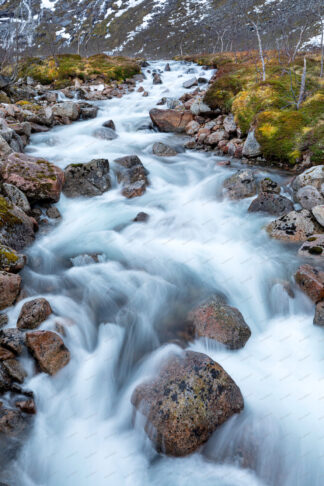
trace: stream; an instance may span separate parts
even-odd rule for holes
[[[124,155],[137,154],[149,172],[149,187],[142,197],[126,200],[114,178],[112,189],[99,197],[70,199],[62,195],[57,206],[63,217],[58,224],[51,223],[50,231],[39,236],[27,253],[30,261],[21,275],[32,296],[47,298],[55,312],[41,327],[53,331],[58,323],[63,325],[66,333],[64,341],[71,353],[71,362],[54,377],[30,371],[26,386],[35,392],[37,411],[32,431],[13,466],[10,486],[190,486],[198,483],[208,486],[320,486],[324,485],[323,330],[312,325],[314,306],[294,285],[293,274],[299,263],[296,248],[270,239],[263,227],[272,219],[260,213],[252,214],[246,212],[252,200],[230,201],[223,197],[222,182],[242,165],[235,160],[230,167],[216,165],[222,158],[206,152],[183,151],[174,157],[163,158],[152,155],[152,144],[161,141],[176,147],[184,147],[182,135],[159,133],[150,128],[149,110],[163,97],[179,97],[184,93],[183,82],[195,76],[210,76],[211,72],[196,66],[171,61],[171,72],[162,72],[163,85],[153,85],[150,72],[142,84],[149,93],[148,98],[135,91],[121,98],[98,102],[99,110],[97,118],[54,128],[50,132],[33,135],[27,152],[32,155],[41,156],[61,167],[98,158],[109,158],[112,174],[113,160]],[[163,457],[155,452],[138,421],[134,422],[130,397],[136,385],[149,376],[170,352],[180,349],[176,328],[192,306],[212,294],[220,292],[241,311],[253,334],[243,349],[229,352],[215,342],[199,338],[189,345],[190,349],[205,353],[222,365],[241,389],[245,403],[244,411],[228,420],[199,452],[184,458]],[[96,139],[92,133],[108,119],[114,120],[118,138],[110,141]],[[23,301],[10,311],[8,327],[14,327]],[[149,213],[147,223],[132,222],[139,211]],[[163,69],[166,61],[154,61],[143,71]],[[295,296],[289,296],[285,289],[285,280],[291,283]],[[282,182],[286,176],[274,172],[271,177]],[[259,168],[257,177],[267,176],[266,169]],[[194,69],[196,74],[186,73],[188,68]]]

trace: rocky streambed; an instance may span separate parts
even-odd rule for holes
[[[323,439],[320,429],[322,384],[324,273],[321,268],[324,244],[323,165],[311,168],[296,176],[286,172],[266,171],[252,136],[242,139],[232,117],[213,111],[201,101],[212,73],[190,64],[154,62],[143,67],[143,73],[121,87],[82,88],[77,84],[62,93],[38,93],[30,104],[0,105],[2,115],[0,216],[1,220],[0,329],[0,436],[2,447],[0,481],[12,485],[132,484],[181,485],[203,480],[204,484],[237,485],[322,485],[323,470],[320,455]]]

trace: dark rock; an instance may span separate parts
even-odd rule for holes
[[[176,150],[173,148],[161,142],[158,142],[154,143],[152,151],[154,155],[165,157],[174,156],[178,154]]]
[[[102,126],[106,128],[110,128],[112,130],[116,130],[115,124],[113,120],[109,120],[105,122],[104,122]]]
[[[171,71],[170,65],[168,62],[165,66],[164,71],[169,72]]]
[[[136,222],[144,222],[148,221],[149,217],[149,215],[147,213],[143,212],[139,212],[136,216],[133,221]]]
[[[141,196],[145,191],[148,184],[147,172],[138,156],[134,155],[115,159],[114,161],[117,166],[114,170],[116,174],[118,182],[122,184],[123,188],[122,193],[125,197],[130,198]]]
[[[9,358],[11,359],[7,359],[2,362],[2,366],[10,377],[10,379],[17,382],[21,384],[23,383],[27,375],[26,371],[24,369],[18,360],[14,358]]]
[[[0,272],[0,311],[12,305],[16,300],[19,294],[20,290],[21,281],[21,277],[18,275],[1,271]]]
[[[157,73],[154,73],[153,76],[153,83],[154,85],[161,84],[162,84],[162,80],[161,76]]]
[[[24,430],[26,426],[26,422],[22,415],[19,411],[9,409],[4,407],[0,407],[0,434],[4,434],[5,436],[12,437],[16,437],[20,435]]]
[[[19,208],[13,205],[0,195],[0,240],[1,244],[12,248],[17,251],[19,251],[34,241],[34,221],[29,217]]]
[[[222,367],[204,354],[188,351],[183,354],[171,357],[161,370],[156,378],[146,383],[137,386],[132,396],[131,402],[146,418],[145,431],[158,451],[173,456],[184,456],[197,450],[201,445],[207,441],[216,428],[227,420],[232,415],[241,411],[244,405],[243,398],[239,389],[235,383]]]
[[[8,198],[12,204],[18,207],[27,214],[29,214],[31,210],[31,208],[28,200],[25,194],[17,187],[11,184],[4,183],[2,187],[4,195],[8,197]]]
[[[83,196],[90,197],[99,195],[107,191],[111,188],[111,183],[109,173],[109,162],[105,159],[95,159],[85,164],[70,164],[65,170],[65,183],[63,189],[64,194],[69,197],[76,197]]]
[[[50,331],[36,331],[26,333],[26,345],[42,371],[51,375],[55,374],[61,369],[69,363],[70,359],[70,351],[66,348],[62,339],[58,334]]]
[[[0,330],[0,346],[10,350],[16,355],[20,355],[22,353],[23,347],[25,343],[25,334],[17,328],[8,328]]]
[[[56,219],[61,218],[61,214],[57,207],[53,206],[51,206],[46,210],[46,214],[49,218],[54,219]]]
[[[80,105],[80,115],[83,120],[90,119],[92,119],[96,117],[99,109],[98,107],[87,103],[84,103]]]
[[[7,325],[9,321],[7,314],[0,314],[0,329]]]
[[[44,298],[38,298],[33,300],[26,302],[23,306],[19,315],[17,323],[17,327],[20,329],[34,329],[38,328],[40,324],[46,320],[52,312],[51,306],[48,301]]]
[[[97,128],[93,133],[93,135],[97,138],[104,140],[113,140],[117,138],[118,138],[118,136],[115,131],[115,130],[105,127],[99,127],[101,128]]]
[[[262,211],[276,216],[282,216],[288,213],[294,209],[293,203],[287,198],[283,196],[270,193],[260,193],[257,198],[253,200],[248,210],[250,212],[258,212]]]

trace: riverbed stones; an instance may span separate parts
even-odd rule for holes
[[[257,187],[254,175],[252,170],[248,169],[240,170],[224,181],[223,185],[225,189],[226,194],[230,199],[234,200],[246,198],[253,196],[257,193]]]
[[[196,134],[200,128],[200,124],[197,121],[193,120],[187,124],[185,128],[186,134],[191,136]]]
[[[198,81],[196,77],[194,77],[188,80],[183,83],[183,88],[187,89],[191,89],[193,87],[198,85]]]
[[[323,197],[316,187],[314,187],[309,185],[300,188],[295,195],[295,200],[305,209],[311,210],[314,206],[320,205],[324,203],[324,199]]]
[[[18,275],[1,271],[0,272],[0,311],[14,304],[18,296],[20,291],[21,281],[21,277]]]
[[[113,120],[106,120],[108,121],[104,122],[102,126],[107,128],[111,128],[110,129],[115,131],[116,129],[116,128],[115,124]]]
[[[317,205],[312,208],[312,213],[317,222],[323,227],[324,227],[324,205]]]
[[[295,275],[296,282],[306,295],[312,300],[316,303],[324,299],[324,272],[307,264],[299,267]]]
[[[152,109],[150,112],[150,116],[153,123],[161,132],[170,132],[181,133],[185,132],[186,127],[188,123],[194,119],[194,116],[189,110],[183,111],[172,109],[165,110],[157,109]]]
[[[16,355],[21,355],[25,342],[25,334],[20,330],[16,328],[8,328],[0,330],[0,346],[7,349],[11,351]]]
[[[118,138],[118,136],[115,131],[115,130],[112,129],[107,127],[100,127],[96,129],[95,129],[93,133],[93,136],[99,139],[105,140],[109,141]]]
[[[261,192],[268,193],[280,194],[281,189],[279,184],[271,179],[270,177],[267,177],[260,181]]]
[[[255,131],[253,130],[251,131],[250,131],[246,140],[243,147],[243,156],[249,158],[255,158],[261,155],[261,147],[257,140],[255,136]]]
[[[2,366],[13,381],[17,382],[21,384],[23,383],[27,375],[27,374],[20,362],[17,359],[13,358],[9,358],[11,359],[7,359],[2,362]]]
[[[217,146],[220,141],[228,139],[228,135],[226,131],[224,130],[218,130],[208,135],[205,140],[205,144],[212,146]]]
[[[133,220],[135,222],[147,222],[149,218],[149,214],[148,214],[144,212],[139,212]]]
[[[296,191],[303,187],[307,186],[311,186],[315,187],[318,191],[322,192],[322,185],[324,182],[324,165],[317,165],[319,166],[312,167],[296,177],[292,183],[292,188]]]
[[[63,103],[58,103],[53,106],[52,109],[54,116],[55,116],[64,120],[64,119],[68,119],[72,121],[74,121],[78,119],[80,115],[80,108],[78,104],[73,102],[61,102]]]
[[[132,403],[140,413],[146,417],[145,431],[153,443],[157,451],[173,456],[184,456],[194,452],[209,439],[214,430],[234,414],[240,412],[244,406],[243,398],[239,388],[222,367],[205,354],[188,351],[180,355],[175,355],[169,358],[160,371],[157,377],[136,387],[131,398]]]
[[[194,326],[195,334],[199,337],[206,337],[217,341],[224,345],[229,349],[238,349],[243,347],[251,335],[251,331],[239,310],[219,301],[219,299],[213,297],[208,300],[189,313],[188,320]]]
[[[0,434],[4,434],[5,436],[12,437],[17,437],[22,433],[26,426],[26,422],[22,415],[20,411],[11,409],[4,407],[0,407]]]
[[[36,414],[37,411],[35,401],[32,399],[29,399],[25,400],[20,400],[15,402],[15,406],[22,412],[28,414]]]
[[[25,194],[17,187],[11,184],[4,183],[2,186],[3,193],[10,201],[10,202],[18,207],[27,214],[29,214],[31,210],[31,207],[29,202]]]
[[[305,241],[302,245],[297,254],[302,257],[310,257],[314,259],[321,260],[323,261],[324,255],[324,234],[314,234]]]
[[[27,302],[24,304],[20,312],[17,323],[17,327],[20,329],[35,329],[51,315],[52,311],[51,307],[48,301],[44,298],[38,298]]]
[[[147,172],[141,161],[138,156],[134,155],[130,155],[113,160],[116,164],[114,169],[118,182],[122,184],[122,193],[125,197],[130,198],[137,197],[143,195],[146,190],[147,184],[148,186]]]
[[[19,153],[12,153],[1,166],[1,175],[4,182],[11,184],[17,187],[26,195],[29,201],[34,202],[58,202],[64,181],[64,175],[63,171],[43,158],[38,158]]]
[[[85,164],[71,164],[66,167],[65,172],[65,182],[63,188],[63,193],[68,197],[78,197],[82,196],[89,197],[100,195],[107,191],[111,188],[111,184],[109,172],[109,161],[106,159],[95,159]]]
[[[24,267],[26,260],[25,256],[18,253],[10,247],[0,244],[0,271],[3,271],[11,273],[15,273],[20,271]]]
[[[153,154],[162,157],[168,157],[175,156],[177,155],[177,151],[174,148],[167,145],[161,142],[155,142],[152,149]]]
[[[51,331],[45,331],[40,331],[28,332],[26,335],[26,344],[29,350],[35,359],[40,369],[44,372],[53,375],[67,365],[70,360],[70,351],[66,348],[62,339],[59,335]]]
[[[310,211],[304,209],[300,211],[293,211],[270,223],[266,228],[270,236],[276,239],[289,242],[303,242],[315,233],[321,233],[321,229],[316,221],[312,217]]]
[[[316,303],[315,313],[314,317],[313,324],[322,327],[324,327],[324,301],[323,301]]]
[[[162,80],[161,76],[157,73],[154,73],[153,76],[153,84],[155,85],[162,84]]]
[[[0,196],[0,242],[1,244],[12,248],[17,251],[21,250],[26,246],[33,242],[34,238],[34,221],[29,217],[19,208],[8,201],[4,197]]]
[[[254,199],[248,209],[249,212],[265,212],[272,215],[277,216],[282,216],[288,213],[294,209],[293,203],[287,198],[283,196],[271,193],[260,193],[256,199]]]

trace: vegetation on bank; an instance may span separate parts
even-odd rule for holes
[[[247,134],[251,127],[255,128],[256,137],[262,147],[262,151],[267,160],[288,163],[293,165],[300,161],[304,153],[309,153],[313,164],[324,163],[324,80],[320,76],[320,55],[314,54],[307,54],[307,69],[306,86],[304,100],[297,110],[297,104],[303,71],[304,59],[302,55],[297,56],[293,62],[288,63],[275,52],[267,52],[266,81],[262,81],[260,67],[253,52],[237,53],[225,53],[213,55],[206,55],[186,56],[184,59],[196,62],[201,65],[207,65],[218,69],[215,80],[208,90],[205,96],[205,102],[214,109],[219,108],[224,113],[232,112],[243,135]]]
[[[25,60],[21,63],[19,73],[20,77],[25,77],[29,76],[44,85],[52,84],[58,88],[70,85],[72,79],[78,78],[84,81],[92,80],[100,76],[106,82],[115,81],[122,81],[140,72],[140,66],[135,60],[119,56],[114,57],[103,54],[96,55],[86,58],[73,54],[62,54],[54,57],[38,58],[30,58]]]

